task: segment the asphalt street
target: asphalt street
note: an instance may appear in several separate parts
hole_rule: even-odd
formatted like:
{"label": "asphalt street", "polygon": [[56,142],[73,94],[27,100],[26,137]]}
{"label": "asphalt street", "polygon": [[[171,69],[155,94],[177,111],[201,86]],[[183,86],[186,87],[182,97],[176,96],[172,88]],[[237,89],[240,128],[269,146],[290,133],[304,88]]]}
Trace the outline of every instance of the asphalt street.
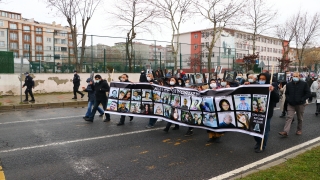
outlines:
{"label": "asphalt street", "polygon": [[190,137],[184,137],[188,127],[181,127],[177,131],[170,130],[168,134],[162,130],[167,122],[158,122],[154,129],[145,129],[148,119],[135,117],[131,123],[127,118],[124,126],[115,126],[120,117],[115,115],[111,115],[111,122],[104,122],[97,115],[93,123],[87,122],[82,119],[86,108],[72,108],[38,109],[0,113],[0,160],[7,180],[34,179],[75,179],[79,180],[102,179],[209,179],[236,169],[320,136],[319,126],[320,117],[314,116],[315,104],[309,104],[306,109],[302,136],[295,135],[297,121],[293,124],[288,138],[282,138],[277,133],[283,129],[285,118],[279,118],[280,111],[276,110],[272,119],[270,136],[267,148],[264,152],[259,154],[255,153],[253,148],[255,144],[253,137],[245,134],[229,132],[223,136],[220,143],[207,143],[208,136],[205,130],[199,129],[194,129],[194,135]]}

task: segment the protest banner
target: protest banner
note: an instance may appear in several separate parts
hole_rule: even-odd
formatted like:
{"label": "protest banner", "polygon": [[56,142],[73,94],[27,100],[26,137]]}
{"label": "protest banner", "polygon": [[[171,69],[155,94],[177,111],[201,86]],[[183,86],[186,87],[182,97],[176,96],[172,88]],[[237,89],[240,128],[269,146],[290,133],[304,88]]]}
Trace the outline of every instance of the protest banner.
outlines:
{"label": "protest banner", "polygon": [[205,90],[200,92],[194,89],[177,87],[173,88],[147,83],[110,82],[110,91],[107,103],[107,108],[106,113],[116,114],[120,115],[137,116],[148,118],[161,118],[166,121],[185,126],[204,129],[217,132],[231,131],[245,133],[254,136],[263,137],[264,133],[268,110],[270,93],[269,90],[269,85],[249,85],[223,89],[213,90]]}

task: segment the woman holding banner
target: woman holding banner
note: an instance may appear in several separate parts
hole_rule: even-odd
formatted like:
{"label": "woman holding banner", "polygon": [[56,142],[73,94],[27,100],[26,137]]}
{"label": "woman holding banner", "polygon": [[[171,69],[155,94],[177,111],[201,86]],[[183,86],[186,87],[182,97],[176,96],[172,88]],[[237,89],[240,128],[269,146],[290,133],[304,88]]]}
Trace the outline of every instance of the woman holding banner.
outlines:
{"label": "woman holding banner", "polygon": [[[177,82],[176,78],[172,77],[170,78],[169,79],[169,87],[173,88],[176,87],[183,87],[181,86],[177,83]],[[172,123],[171,122],[167,122],[166,128],[162,131],[168,132],[170,127],[171,127]],[[175,127],[171,130],[177,130],[179,129],[179,125],[175,124]]]}

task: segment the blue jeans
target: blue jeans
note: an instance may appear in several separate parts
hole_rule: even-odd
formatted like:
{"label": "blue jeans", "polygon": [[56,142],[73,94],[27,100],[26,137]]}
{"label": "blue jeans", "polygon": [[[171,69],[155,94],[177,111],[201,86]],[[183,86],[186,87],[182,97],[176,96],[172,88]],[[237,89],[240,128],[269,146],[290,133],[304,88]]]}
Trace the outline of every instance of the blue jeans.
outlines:
{"label": "blue jeans", "polygon": [[[92,110],[92,106],[94,105],[94,101],[88,101],[88,106],[87,111],[85,115],[86,117],[90,117]],[[98,107],[97,109],[98,111],[101,115],[105,113],[104,112],[102,108]]]}
{"label": "blue jeans", "polygon": [[[264,137],[263,145],[263,149],[265,149],[267,142],[270,130],[270,126],[271,118],[268,118],[266,124],[265,132]],[[262,138],[254,136],[254,138],[256,142],[260,147],[261,145]]]}

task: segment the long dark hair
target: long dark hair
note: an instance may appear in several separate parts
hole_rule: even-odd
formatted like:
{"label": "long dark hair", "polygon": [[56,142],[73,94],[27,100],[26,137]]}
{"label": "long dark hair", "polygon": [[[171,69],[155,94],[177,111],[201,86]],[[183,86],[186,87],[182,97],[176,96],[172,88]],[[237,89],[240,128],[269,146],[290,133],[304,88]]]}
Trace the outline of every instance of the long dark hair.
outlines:
{"label": "long dark hair", "polygon": [[[220,100],[219,105],[221,111],[231,111],[231,109],[229,101],[225,99],[221,99],[223,100]],[[228,110],[224,110],[222,107],[222,103],[224,102],[227,103],[229,106]]]}

